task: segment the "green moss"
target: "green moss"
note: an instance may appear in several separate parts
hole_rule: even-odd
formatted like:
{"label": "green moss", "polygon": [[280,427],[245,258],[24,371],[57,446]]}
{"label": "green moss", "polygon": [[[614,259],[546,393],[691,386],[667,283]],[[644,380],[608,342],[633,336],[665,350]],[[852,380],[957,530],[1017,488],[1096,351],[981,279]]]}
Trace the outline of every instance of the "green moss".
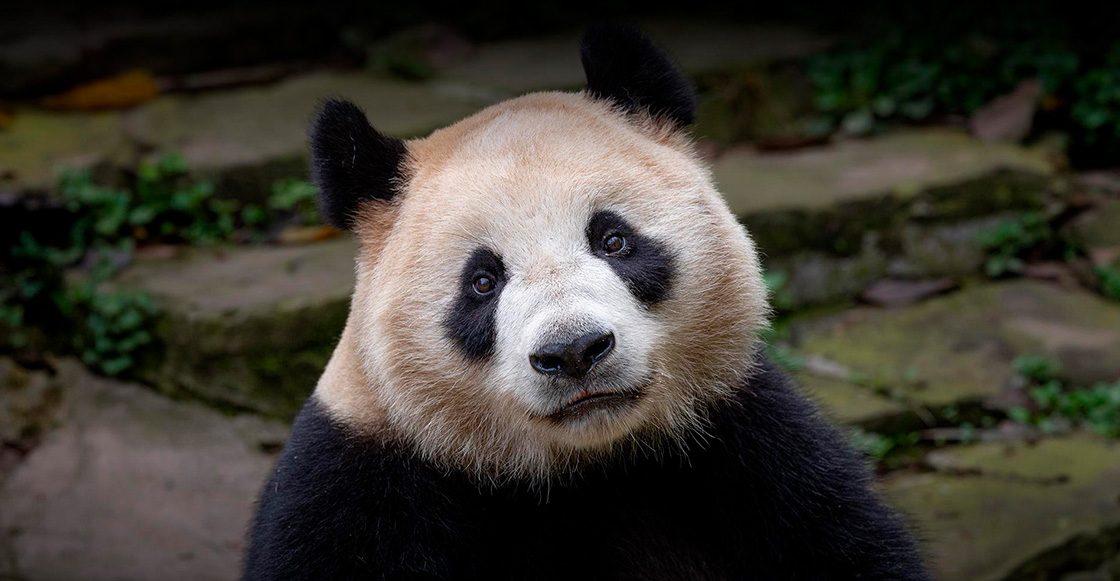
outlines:
{"label": "green moss", "polygon": [[0,174],[12,173],[18,180],[14,186],[15,191],[32,190],[50,190],[58,171],[69,167],[86,166],[102,161],[117,159],[129,153],[119,113],[73,114],[44,113],[31,110],[21,110],[12,125],[0,132]]}
{"label": "green moss", "polygon": [[695,79],[700,97],[697,109],[696,122],[692,130],[694,135],[722,143],[731,143],[784,135],[800,135],[803,130],[801,120],[810,109],[807,92],[807,82],[801,69],[795,66],[764,65],[760,66],[737,67],[697,75]]}
{"label": "green moss", "polygon": [[984,216],[1011,210],[1042,210],[1050,199],[1050,193],[1055,191],[1055,180],[1045,175],[1006,170],[998,170],[990,174],[958,185],[934,187],[922,193],[914,208],[914,215],[924,220],[950,221]]}
{"label": "green moss", "polygon": [[292,418],[316,384],[345,325],[349,304],[348,300],[336,300],[315,306],[291,310],[279,309],[271,313],[208,319],[193,319],[172,314],[164,317],[156,331],[162,350],[146,361],[138,374],[168,395],[194,397],[234,409],[249,410],[286,420]]}
{"label": "green moss", "polygon": [[1029,570],[1041,570],[1028,564],[1050,554],[1050,564],[1072,556],[1066,551],[1084,540],[1107,539],[1108,531],[1120,524],[1120,508],[1116,495],[1120,487],[1120,447],[1085,435],[1044,440],[1036,444],[982,444],[939,451],[936,464],[942,471],[931,474],[904,475],[890,480],[886,486],[888,499],[911,517],[931,542],[932,562],[937,578],[982,581],[1035,579],[1024,574]]}
{"label": "green moss", "polygon": [[[824,356],[860,374],[865,384],[885,387],[898,396],[935,407],[956,402],[980,399],[1000,392],[1011,377],[1011,360],[1021,353],[1041,353],[1058,359],[1077,384],[1088,385],[1120,376],[1120,308],[1085,293],[1070,292],[1038,282],[1019,281],[974,287],[901,309],[862,309],[792,323],[800,352]],[[917,376],[921,382],[909,381],[908,376]]]}

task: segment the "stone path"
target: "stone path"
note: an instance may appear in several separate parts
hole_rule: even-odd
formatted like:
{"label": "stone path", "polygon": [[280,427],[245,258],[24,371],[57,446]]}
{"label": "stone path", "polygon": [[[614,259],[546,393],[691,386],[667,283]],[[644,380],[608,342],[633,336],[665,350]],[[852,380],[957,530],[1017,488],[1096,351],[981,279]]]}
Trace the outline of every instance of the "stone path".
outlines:
{"label": "stone path", "polygon": [[932,473],[889,478],[884,485],[889,498],[912,517],[925,539],[934,569],[943,580],[994,581],[1009,579],[1049,579],[1046,565],[1076,559],[1077,544],[1091,549],[1098,537],[1115,554],[1120,545],[1120,443],[1081,435],[1032,443],[986,444],[940,451],[931,462],[938,468]]}
{"label": "stone path", "polygon": [[276,451],[286,436],[286,426],[247,415],[229,417],[197,403],[175,402],[138,385],[118,383],[91,376],[78,362],[59,361],[54,381],[62,390],[57,429],[49,432],[39,446],[0,484],[0,579],[174,580],[224,580],[237,578],[244,533],[252,502],[275,456],[262,450]]}
{"label": "stone path", "polygon": [[886,424],[916,424],[920,413],[936,414],[943,406],[978,405],[1011,388],[1013,358],[1023,354],[1042,354],[1058,361],[1071,384],[1085,386],[1120,378],[1120,305],[1085,291],[1066,290],[1049,283],[1021,280],[973,287],[898,310],[863,307],[800,319],[792,324],[791,341],[797,352],[807,355],[807,365],[799,374],[799,380],[827,406],[838,411],[839,418],[874,427]]}
{"label": "stone path", "polygon": [[905,198],[939,186],[954,186],[983,177],[999,169],[1046,175],[1054,170],[1045,150],[1032,150],[1009,144],[978,142],[962,131],[940,128],[934,128],[888,134],[876,139],[842,140],[828,147],[813,147],[791,152],[759,154],[747,148],[733,149],[719,158],[714,167],[715,178],[733,211],[740,216],[767,210],[792,209],[816,210],[842,203],[888,194]]}
{"label": "stone path", "polygon": [[310,245],[273,247],[249,246],[215,250],[197,250],[170,260],[143,260],[124,272],[116,284],[149,292],[165,310],[156,332],[164,347],[162,356],[146,362],[138,374],[167,394],[189,395],[239,409],[247,409],[275,417],[292,417],[317,380],[345,323],[354,276],[354,242],[347,237]]}

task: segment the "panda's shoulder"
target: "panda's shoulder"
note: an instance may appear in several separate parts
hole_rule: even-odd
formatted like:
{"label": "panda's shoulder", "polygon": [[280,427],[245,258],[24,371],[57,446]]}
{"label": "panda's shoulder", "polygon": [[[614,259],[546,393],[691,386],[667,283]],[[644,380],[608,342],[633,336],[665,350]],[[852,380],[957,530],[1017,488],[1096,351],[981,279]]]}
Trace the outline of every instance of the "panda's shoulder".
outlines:
{"label": "panda's shoulder", "polygon": [[[305,405],[295,420],[289,437],[265,493],[283,497],[292,496],[304,502],[330,503],[337,498],[351,508],[355,499],[367,499],[382,503],[391,502],[394,497],[372,492],[389,487],[399,490],[402,496],[411,496],[433,486],[445,486],[444,475],[435,465],[420,458],[401,440],[379,432],[358,430],[332,417],[313,395]],[[316,494],[306,495],[312,489]]]}
{"label": "panda's shoulder", "polygon": [[255,573],[282,571],[297,578],[296,571],[335,571],[342,575],[354,571],[365,571],[373,564],[388,572],[408,565],[400,560],[405,556],[423,556],[422,561],[435,566],[439,560],[430,556],[448,554],[444,547],[456,542],[447,533],[454,523],[469,522],[471,496],[465,486],[460,494],[453,479],[449,479],[435,466],[419,458],[398,441],[375,434],[360,433],[335,420],[311,397],[293,424],[292,431],[275,468],[258,498],[257,515],[251,528],[246,563],[247,578],[272,578],[267,574]]}
{"label": "panda's shoulder", "polygon": [[866,462],[849,444],[846,436],[821,410],[795,379],[767,358],[759,357],[756,365],[732,400],[723,404],[717,414],[715,435],[738,461],[749,466],[748,472],[754,478],[775,483],[782,474],[801,473],[807,481],[815,481],[827,476],[815,468],[828,465],[857,485],[867,483]]}

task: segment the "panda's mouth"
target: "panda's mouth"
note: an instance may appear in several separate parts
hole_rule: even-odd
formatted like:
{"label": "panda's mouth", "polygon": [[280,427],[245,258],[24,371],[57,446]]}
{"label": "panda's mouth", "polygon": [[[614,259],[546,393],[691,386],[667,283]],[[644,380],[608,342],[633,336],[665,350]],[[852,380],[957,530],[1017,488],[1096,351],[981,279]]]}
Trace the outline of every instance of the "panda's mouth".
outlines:
{"label": "panda's mouth", "polygon": [[644,389],[635,388],[633,389],[612,391],[587,389],[581,391],[564,401],[558,409],[546,417],[551,420],[561,421],[602,411],[609,412],[618,412],[635,404],[644,394]]}

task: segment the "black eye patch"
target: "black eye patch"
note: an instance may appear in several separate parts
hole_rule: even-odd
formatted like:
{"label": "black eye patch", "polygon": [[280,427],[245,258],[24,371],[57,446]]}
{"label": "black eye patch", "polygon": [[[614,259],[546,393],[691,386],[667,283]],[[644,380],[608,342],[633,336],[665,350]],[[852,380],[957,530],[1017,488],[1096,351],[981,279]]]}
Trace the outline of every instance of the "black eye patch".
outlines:
{"label": "black eye patch", "polygon": [[[665,245],[657,240],[640,234],[635,230],[619,215],[611,211],[603,210],[594,214],[588,224],[587,235],[592,252],[604,260],[625,283],[638,300],[648,305],[664,300],[668,295],[674,273],[673,260]],[[603,242],[611,236],[620,236],[625,239],[625,250],[613,255],[604,251]]]}
{"label": "black eye patch", "polygon": [[[480,360],[492,355],[496,336],[495,315],[499,296],[506,280],[504,266],[500,257],[487,248],[478,248],[472,252],[462,269],[459,281],[459,286],[453,306],[444,319],[444,326],[449,336],[459,347],[469,359]],[[491,291],[484,294],[476,292],[474,281],[481,276],[488,277],[493,286]]]}

